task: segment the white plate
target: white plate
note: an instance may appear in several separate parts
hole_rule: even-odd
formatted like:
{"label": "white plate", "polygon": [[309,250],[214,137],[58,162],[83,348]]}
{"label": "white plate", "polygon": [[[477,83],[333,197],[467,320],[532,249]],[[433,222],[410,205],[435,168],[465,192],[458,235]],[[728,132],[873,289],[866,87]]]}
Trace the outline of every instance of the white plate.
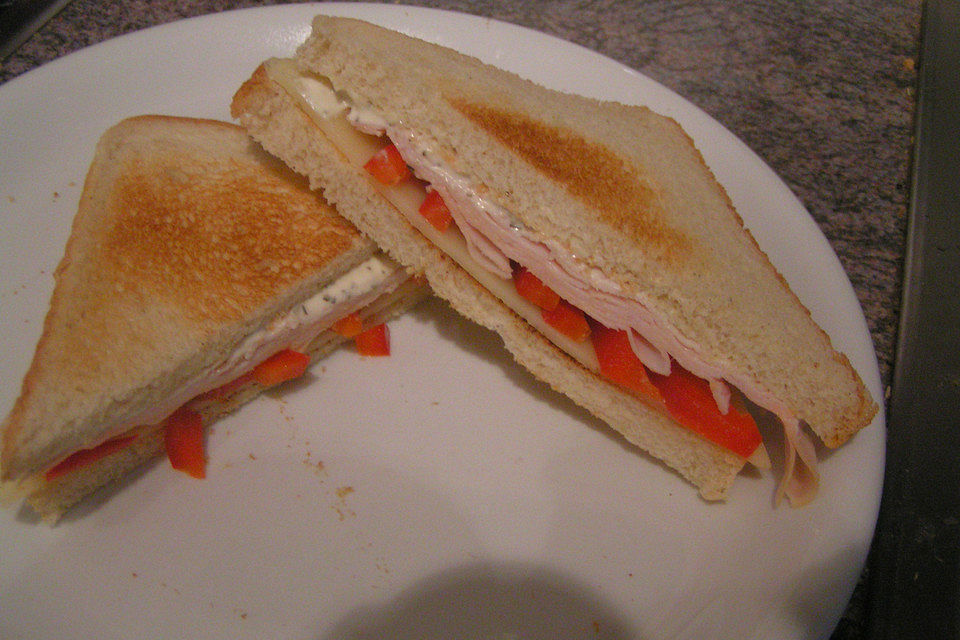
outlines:
{"label": "white plate", "polygon": [[[582,411],[536,382],[513,364],[496,339],[431,302],[393,324],[394,356],[364,361],[351,351],[338,352],[317,369],[315,380],[280,396],[263,398],[214,426],[207,481],[195,481],[158,463],[114,491],[99,495],[54,529],[30,522],[14,510],[0,514],[0,636],[7,638],[585,638],[815,638],[828,636],[850,595],[872,536],[882,480],[884,429],[882,418],[822,463],[823,492],[805,509],[771,508],[774,476],[743,476],[725,505],[707,505],[675,475],[625,445]],[[879,373],[862,312],[834,254],[802,206],[762,162],[719,124],[665,88],[607,58],[542,34],[477,17],[417,9],[353,4],[254,9],[179,22],[108,41],[48,64],[0,88],[0,198],[2,213],[0,308],[0,408],[11,406],[39,334],[53,278],[96,139],[122,117],[149,112],[229,119],[228,104],[235,87],[267,56],[289,54],[308,31],[309,18],[317,11],[354,15],[449,45],[554,87],[653,107],[678,119],[691,133],[758,240],[880,399]]]}

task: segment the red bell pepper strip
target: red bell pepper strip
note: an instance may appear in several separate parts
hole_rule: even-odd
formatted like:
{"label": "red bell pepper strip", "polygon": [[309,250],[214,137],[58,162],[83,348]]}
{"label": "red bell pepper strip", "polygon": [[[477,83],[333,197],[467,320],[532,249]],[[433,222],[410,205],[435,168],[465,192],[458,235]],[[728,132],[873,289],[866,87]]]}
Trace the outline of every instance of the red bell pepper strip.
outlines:
{"label": "red bell pepper strip", "polygon": [[519,295],[533,304],[541,308],[550,311],[555,310],[560,301],[560,296],[550,288],[543,284],[543,282],[536,276],[523,267],[519,267],[513,271],[513,280],[515,288]]}
{"label": "red bell pepper strip", "polygon": [[419,208],[419,213],[435,228],[442,233],[447,230],[452,222],[452,215],[449,209],[440,195],[435,189],[429,189],[426,196]]}
{"label": "red bell pepper strip", "polygon": [[679,422],[713,442],[745,458],[749,457],[763,441],[752,416],[737,401],[731,401],[727,414],[720,412],[707,380],[698,377],[674,364],[668,377],[650,373],[650,379],[660,392],[671,415]]}
{"label": "red bell pepper strip", "polygon": [[566,301],[561,299],[553,310],[541,309],[541,315],[548,324],[569,338],[577,342],[585,341],[591,334],[590,327],[583,312]]}
{"label": "red bell pepper strip", "polygon": [[201,479],[205,477],[205,465],[206,459],[204,445],[204,427],[200,414],[185,406],[179,409],[166,419],[164,423],[165,448],[169,460],[173,468],[182,471],[195,478]]}
{"label": "red bell pepper strip", "polygon": [[658,389],[652,384],[645,368],[632,349],[626,331],[611,329],[595,321],[591,323],[591,340],[599,362],[601,374],[609,380],[643,396],[662,402],[662,398]]}
{"label": "red bell pepper strip", "polygon": [[332,330],[344,337],[348,338],[352,338],[358,335],[362,332],[362,321],[359,315],[355,312],[346,316],[335,322],[332,326]]}
{"label": "red bell pepper strip", "polygon": [[51,481],[77,469],[88,465],[130,445],[137,438],[136,434],[119,436],[106,441],[94,447],[77,451],[49,469],[44,473],[44,477],[47,481]]}
{"label": "red bell pepper strip", "polygon": [[364,356],[390,356],[390,349],[389,328],[384,324],[379,324],[357,335],[354,339],[358,352]]}
{"label": "red bell pepper strip", "polygon": [[271,387],[291,379],[301,376],[306,370],[310,362],[309,356],[290,349],[286,349],[275,354],[255,367],[252,371],[253,380],[266,387]]}
{"label": "red bell pepper strip", "polygon": [[720,413],[708,381],[693,375],[674,362],[669,376],[661,376],[647,371],[632,349],[626,331],[610,329],[592,320],[591,325],[591,337],[603,377],[663,405],[676,421],[714,443],[748,459],[763,441],[752,417],[734,397],[727,414]]}
{"label": "red bell pepper strip", "polygon": [[410,171],[397,149],[392,143],[377,152],[364,164],[364,168],[378,181],[387,186],[395,185],[410,177]]}

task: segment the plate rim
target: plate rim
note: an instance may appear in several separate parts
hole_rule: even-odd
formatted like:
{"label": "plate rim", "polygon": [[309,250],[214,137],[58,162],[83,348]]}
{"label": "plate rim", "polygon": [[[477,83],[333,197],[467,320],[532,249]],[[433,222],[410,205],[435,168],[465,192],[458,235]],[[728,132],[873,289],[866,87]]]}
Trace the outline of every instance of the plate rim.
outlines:
{"label": "plate rim", "polygon": [[[443,15],[460,20],[479,20],[498,28],[521,33],[531,33],[550,40],[560,47],[574,47],[583,55],[600,59],[606,65],[612,64],[630,77],[655,84],[673,99],[681,101],[708,124],[750,156],[757,167],[765,172],[776,188],[782,190],[804,214],[803,223],[819,240],[843,278],[841,283],[858,312],[853,321],[862,341],[866,341],[871,357],[857,367],[878,403],[879,413],[870,428],[885,432],[885,408],[881,400],[879,370],[875,352],[863,312],[850,281],[825,235],[798,198],[764,160],[717,120],[686,98],[666,86],[615,60],[581,45],[568,41],[556,36],[493,18],[466,14],[446,9],[365,3],[342,3],[336,2],[252,7],[194,17],[154,26],[115,37],[82,48],[48,62],[15,77],[0,85],[0,108],[5,97],[15,92],[29,89],[31,83],[43,83],[46,79],[87,59],[94,59],[109,47],[124,47],[145,38],[161,38],[166,34],[190,28],[185,23],[201,24],[233,19],[239,14],[289,15],[320,13],[336,13],[343,16],[366,12],[394,14],[410,13]],[[871,536],[876,523],[882,486],[884,448],[881,447],[879,464],[880,474],[873,510],[873,519],[869,528]],[[855,584],[855,575],[841,604],[845,606]],[[867,559],[865,549],[859,566]],[[858,351],[864,348],[864,344],[858,344]],[[840,616],[838,611],[834,621]]]}

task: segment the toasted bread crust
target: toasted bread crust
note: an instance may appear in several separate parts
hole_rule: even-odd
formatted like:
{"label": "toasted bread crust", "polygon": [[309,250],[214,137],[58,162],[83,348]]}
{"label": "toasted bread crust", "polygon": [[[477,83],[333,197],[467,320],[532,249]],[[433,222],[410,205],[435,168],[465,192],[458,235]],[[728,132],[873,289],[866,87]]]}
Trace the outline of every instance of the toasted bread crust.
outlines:
{"label": "toasted bread crust", "polygon": [[628,440],[665,463],[698,487],[702,496],[709,500],[723,499],[745,461],[699,437],[635,397],[624,392],[577,364],[522,320],[418,232],[371,186],[368,177],[339,157],[316,126],[260,67],[235,95],[230,111],[265,148],[283,158],[291,167],[309,177],[311,184],[323,190],[324,196],[391,255],[416,273],[423,273],[434,291],[465,317],[499,333],[514,358],[537,377],[601,418]]}
{"label": "toasted bread crust", "polygon": [[34,360],[24,380],[21,393],[4,425],[0,472],[5,481],[38,472],[73,451],[93,445],[129,428],[125,420],[162,399],[201,369],[217,363],[242,339],[307,297],[374,251],[375,247],[281,165],[258,149],[240,128],[228,123],[156,116],[127,119],[103,135],[88,174],[68,246],[55,275],[55,287]]}
{"label": "toasted bread crust", "polygon": [[534,230],[596,267],[670,326],[683,343],[693,345],[705,360],[721,367],[737,385],[760,388],[809,425],[828,446],[837,446],[871,421],[878,408],[846,357],[839,353],[756,243],[689,137],[676,122],[642,107],[604,102],[552,91],[458,53],[356,20],[319,16],[313,21],[313,33],[296,53],[300,67],[326,78],[358,107],[380,114],[388,124],[414,133],[456,173],[509,212],[528,230]]}

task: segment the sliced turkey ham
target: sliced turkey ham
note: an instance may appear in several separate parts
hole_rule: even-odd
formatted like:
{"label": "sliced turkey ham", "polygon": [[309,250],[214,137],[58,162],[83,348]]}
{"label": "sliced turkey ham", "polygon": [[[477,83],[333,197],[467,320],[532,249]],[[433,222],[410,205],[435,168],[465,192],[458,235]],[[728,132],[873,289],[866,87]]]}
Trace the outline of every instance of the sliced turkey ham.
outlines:
{"label": "sliced turkey ham", "polygon": [[[362,165],[379,143],[369,138],[370,133],[388,137],[417,176],[439,192],[449,208],[466,249],[454,258],[482,282],[490,282],[490,274],[496,279],[509,280],[512,273],[511,260],[523,266],[570,303],[609,328],[627,330],[633,350],[646,367],[655,373],[668,374],[671,360],[708,383],[718,407],[725,413],[730,407],[730,385],[740,390],[747,399],[777,416],[784,426],[785,470],[777,496],[787,495],[794,506],[809,502],[816,493],[818,482],[815,448],[808,436],[800,430],[798,419],[772,394],[746,377],[708,362],[696,344],[649,310],[640,298],[625,295],[620,286],[551,240],[523,227],[504,209],[476,192],[465,178],[448,169],[426,143],[410,130],[389,124],[374,112],[356,110],[325,84],[278,63],[268,69],[269,74],[294,97],[328,137],[349,159]],[[392,186],[383,193],[410,222],[436,243],[443,240],[443,234],[435,234],[418,214],[409,192]],[[584,364],[595,362],[595,356],[570,353]],[[478,273],[477,266],[489,275]]]}
{"label": "sliced turkey ham", "polygon": [[787,495],[793,504],[803,504],[812,499],[818,484],[815,448],[809,437],[799,429],[799,420],[768,392],[743,376],[727,375],[716,365],[707,362],[693,342],[684,338],[658,318],[637,299],[623,295],[619,286],[602,275],[598,270],[589,268],[566,251],[517,224],[504,209],[476,193],[467,181],[432,159],[434,155],[412,132],[388,126],[384,132],[416,175],[438,191],[445,201],[473,256],[480,256],[479,263],[503,279],[511,278],[510,260],[521,264],[564,299],[607,327],[627,330],[634,353],[649,370],[662,375],[669,375],[671,358],[688,371],[708,381],[716,403],[723,414],[729,410],[731,394],[728,382],[738,389],[751,401],[775,414],[785,426],[785,474],[777,496]]}

